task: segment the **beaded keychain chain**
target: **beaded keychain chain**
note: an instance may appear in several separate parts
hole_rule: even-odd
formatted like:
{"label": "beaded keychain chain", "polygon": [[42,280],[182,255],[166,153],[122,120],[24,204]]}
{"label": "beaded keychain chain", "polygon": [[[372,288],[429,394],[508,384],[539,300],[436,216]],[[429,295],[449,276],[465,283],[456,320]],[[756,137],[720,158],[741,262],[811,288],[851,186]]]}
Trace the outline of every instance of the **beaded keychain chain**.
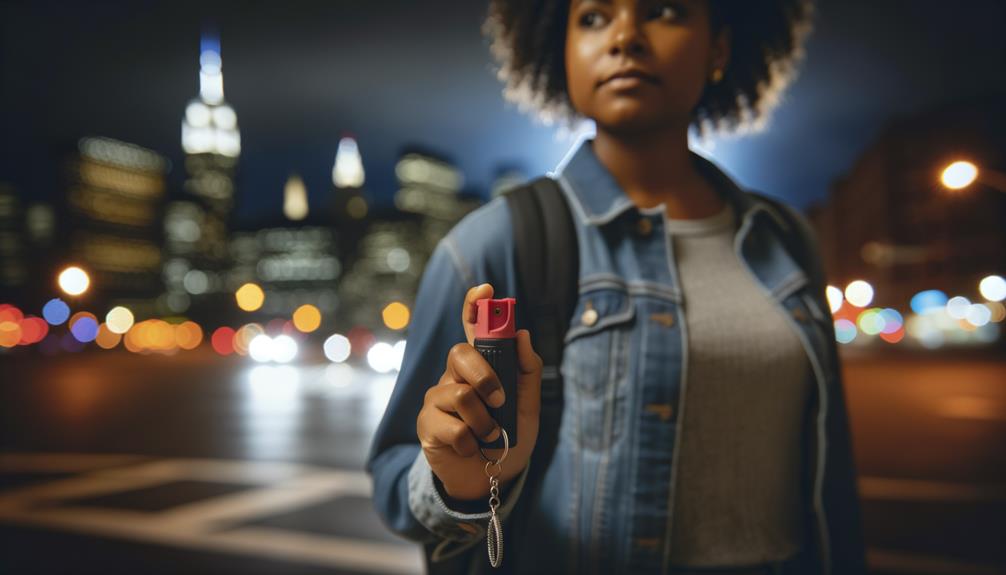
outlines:
{"label": "beaded keychain chain", "polygon": [[[487,458],[480,445],[479,450],[486,463],[485,471],[490,483],[490,495],[489,502],[491,514],[487,528],[487,541],[489,561],[492,567],[498,568],[502,560],[503,548],[503,541],[502,526],[496,511],[500,503],[498,478],[502,473],[502,463],[508,454],[509,446],[508,436],[505,430],[501,425],[500,429],[504,440],[504,450],[498,461]],[[495,473],[490,471],[490,466],[495,467]]]}

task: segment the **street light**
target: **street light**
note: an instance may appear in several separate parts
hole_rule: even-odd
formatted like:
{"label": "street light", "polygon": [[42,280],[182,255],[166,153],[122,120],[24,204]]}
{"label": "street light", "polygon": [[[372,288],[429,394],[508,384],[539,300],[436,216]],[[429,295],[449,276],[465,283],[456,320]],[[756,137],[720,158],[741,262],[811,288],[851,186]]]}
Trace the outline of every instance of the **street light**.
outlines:
{"label": "street light", "polygon": [[976,180],[978,175],[978,169],[973,163],[966,161],[955,161],[947,166],[943,171],[941,175],[941,181],[946,188],[953,190],[957,190],[962,189],[968,186]]}
{"label": "street light", "polygon": [[941,172],[940,180],[943,186],[950,190],[955,191],[968,187],[976,181],[1001,192],[1006,193],[1006,174],[984,167],[980,171],[976,164],[965,160],[958,160],[947,165]]}

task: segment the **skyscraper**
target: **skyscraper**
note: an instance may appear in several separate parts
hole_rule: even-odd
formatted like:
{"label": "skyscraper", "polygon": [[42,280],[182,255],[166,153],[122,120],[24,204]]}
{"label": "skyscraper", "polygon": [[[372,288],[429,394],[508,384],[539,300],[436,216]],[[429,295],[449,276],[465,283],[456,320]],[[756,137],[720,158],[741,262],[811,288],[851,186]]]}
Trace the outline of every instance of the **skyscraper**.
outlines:
{"label": "skyscraper", "polygon": [[205,303],[212,307],[213,294],[222,294],[231,288],[224,282],[229,265],[228,230],[235,190],[235,174],[241,150],[241,141],[235,111],[224,101],[222,63],[219,38],[205,33],[201,40],[199,95],[187,104],[182,122],[182,145],[186,154],[185,167],[187,176],[184,185],[185,198],[169,203],[165,215],[166,258],[164,273],[167,291],[164,299],[166,311],[184,312],[194,303]]}

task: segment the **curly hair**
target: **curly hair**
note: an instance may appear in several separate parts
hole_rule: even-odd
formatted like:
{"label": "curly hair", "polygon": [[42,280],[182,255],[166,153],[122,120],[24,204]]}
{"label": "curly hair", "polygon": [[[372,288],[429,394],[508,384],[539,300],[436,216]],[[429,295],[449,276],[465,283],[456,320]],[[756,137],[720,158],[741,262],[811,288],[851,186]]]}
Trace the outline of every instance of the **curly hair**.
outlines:
{"label": "curly hair", "polygon": [[[765,126],[769,115],[778,102],[783,91],[795,76],[797,65],[802,58],[804,41],[811,28],[812,0],[709,0],[711,23],[714,33],[724,26],[729,27],[731,36],[729,62],[719,83],[707,85],[693,113],[692,124],[700,135],[710,131],[735,133],[759,130]],[[531,112],[547,125],[559,119],[570,125],[579,118],[569,98],[566,85],[565,54],[566,32],[570,0],[492,0],[481,31],[490,39],[490,50],[498,65],[497,76],[504,84],[504,97],[525,112]]]}

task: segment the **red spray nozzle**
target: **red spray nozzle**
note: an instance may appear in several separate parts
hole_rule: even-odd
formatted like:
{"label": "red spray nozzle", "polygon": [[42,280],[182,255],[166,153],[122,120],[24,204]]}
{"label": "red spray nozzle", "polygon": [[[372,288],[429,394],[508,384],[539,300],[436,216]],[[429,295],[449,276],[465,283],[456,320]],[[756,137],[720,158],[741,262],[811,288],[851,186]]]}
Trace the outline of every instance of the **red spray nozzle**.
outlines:
{"label": "red spray nozzle", "polygon": [[476,301],[477,311],[476,332],[475,337],[481,339],[503,339],[516,337],[515,318],[515,311],[516,301],[513,297],[503,299],[484,299]]}

